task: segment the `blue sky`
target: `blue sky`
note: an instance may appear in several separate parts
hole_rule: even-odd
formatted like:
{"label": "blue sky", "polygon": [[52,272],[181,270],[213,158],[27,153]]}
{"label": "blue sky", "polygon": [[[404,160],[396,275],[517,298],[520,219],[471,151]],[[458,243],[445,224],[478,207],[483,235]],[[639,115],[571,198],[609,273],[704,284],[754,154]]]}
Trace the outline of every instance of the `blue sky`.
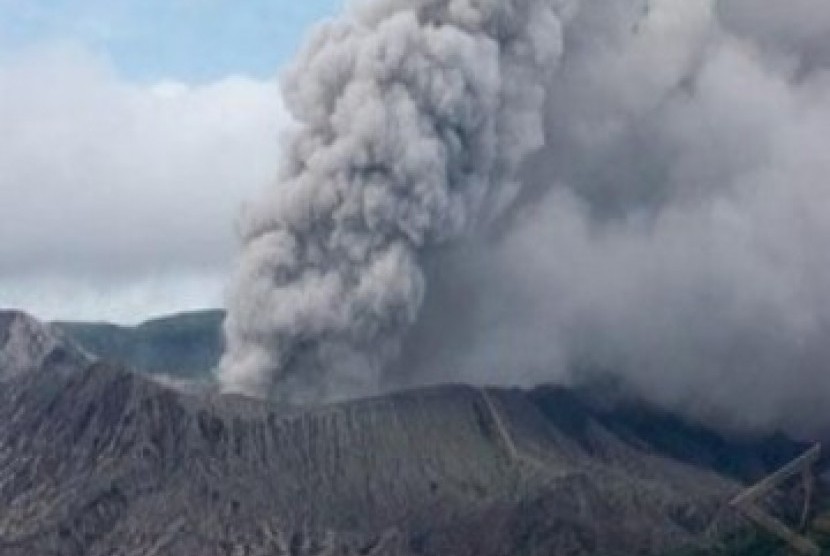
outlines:
{"label": "blue sky", "polygon": [[340,12],[342,0],[0,0],[0,239],[0,306],[24,309],[44,319],[76,319],[136,322],[157,314],[220,305],[238,247],[233,227],[242,207],[272,185],[278,171],[280,132],[291,122],[276,81],[281,67],[292,57],[313,25]]}
{"label": "blue sky", "polygon": [[26,47],[44,43],[72,42],[109,59],[122,76],[131,80],[149,82],[169,79],[196,83],[214,80],[226,75],[271,76],[293,54],[308,29],[315,23],[342,9],[342,0],[0,0],[0,49],[8,55]]}

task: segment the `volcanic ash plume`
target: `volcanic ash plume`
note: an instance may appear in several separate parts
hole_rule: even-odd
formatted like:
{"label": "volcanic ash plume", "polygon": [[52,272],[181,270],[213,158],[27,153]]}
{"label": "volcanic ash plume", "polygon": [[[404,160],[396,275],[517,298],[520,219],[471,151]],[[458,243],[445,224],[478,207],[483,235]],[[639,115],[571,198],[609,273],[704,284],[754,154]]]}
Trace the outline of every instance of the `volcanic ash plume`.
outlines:
{"label": "volcanic ash plume", "polygon": [[809,432],[830,430],[830,155],[830,3],[822,0],[575,0],[367,0],[349,18],[321,29],[286,81],[285,99],[300,125],[286,147],[283,179],[244,220],[245,248],[229,309],[228,344],[220,378],[228,388],[307,401],[438,382],[521,385],[605,379],[675,410],[730,426]]}
{"label": "volcanic ash plume", "polygon": [[524,165],[522,195],[495,239],[482,234],[427,262],[430,285],[418,322],[407,336],[400,361],[387,370],[411,384],[446,381],[529,385],[610,377],[650,400],[723,425],[830,435],[830,150],[830,3],[822,0],[619,0],[580,0],[563,24],[564,52],[547,94],[546,145]]}
{"label": "volcanic ash plume", "polygon": [[284,80],[285,103],[299,125],[285,144],[282,176],[267,198],[250,210],[242,225],[244,250],[231,296],[226,327],[228,346],[219,375],[226,388],[302,402],[372,391],[384,364],[396,356],[405,333],[418,317],[427,286],[421,262],[425,249],[457,239],[504,213],[519,192],[517,174],[524,159],[543,144],[547,84],[562,54],[562,33],[556,5],[545,0],[381,0],[362,4],[340,20],[321,27]]}

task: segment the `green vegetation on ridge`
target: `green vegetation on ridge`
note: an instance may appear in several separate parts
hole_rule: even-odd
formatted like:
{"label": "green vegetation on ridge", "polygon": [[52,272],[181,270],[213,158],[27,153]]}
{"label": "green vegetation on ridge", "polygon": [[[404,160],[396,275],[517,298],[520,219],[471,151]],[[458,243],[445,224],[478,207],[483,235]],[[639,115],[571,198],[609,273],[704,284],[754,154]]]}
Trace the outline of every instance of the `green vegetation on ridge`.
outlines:
{"label": "green vegetation on ridge", "polygon": [[121,326],[103,323],[59,322],[54,324],[88,352],[103,359],[121,363],[138,371],[153,374],[164,374],[182,378],[207,377],[218,362],[223,350],[224,343],[222,329],[225,313],[220,310],[207,310],[163,317],[149,321],[134,327]]}

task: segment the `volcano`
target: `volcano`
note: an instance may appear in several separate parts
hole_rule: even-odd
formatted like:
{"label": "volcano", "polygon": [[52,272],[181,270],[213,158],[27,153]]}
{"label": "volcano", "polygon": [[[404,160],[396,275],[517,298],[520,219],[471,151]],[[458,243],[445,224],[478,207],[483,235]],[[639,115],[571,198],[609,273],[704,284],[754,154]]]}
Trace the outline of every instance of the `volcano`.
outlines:
{"label": "volcano", "polygon": [[0,549],[2,556],[77,555],[420,555],[487,556],[525,554],[617,555],[674,553],[678,550],[712,550],[745,526],[727,502],[746,485],[800,452],[805,446],[782,436],[751,438],[724,434],[637,401],[601,392],[549,386],[528,390],[445,385],[308,408],[292,407],[218,392],[211,388],[175,388],[88,353],[54,327],[17,312],[1,312],[0,321]]}

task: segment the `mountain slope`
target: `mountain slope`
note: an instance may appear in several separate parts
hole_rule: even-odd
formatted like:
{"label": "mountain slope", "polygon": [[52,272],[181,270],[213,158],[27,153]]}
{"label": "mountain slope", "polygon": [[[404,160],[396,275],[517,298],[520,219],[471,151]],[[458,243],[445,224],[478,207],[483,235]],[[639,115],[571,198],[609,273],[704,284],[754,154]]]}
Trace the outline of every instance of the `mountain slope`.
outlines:
{"label": "mountain slope", "polygon": [[206,377],[217,364],[224,348],[222,325],[225,314],[220,310],[206,310],[169,316],[151,320],[134,327],[122,326],[104,323],[58,322],[53,325],[89,352],[102,359],[123,364],[135,370],[152,374],[163,374],[184,378]]}
{"label": "mountain slope", "polygon": [[13,379],[18,376],[38,370],[50,370],[55,372],[70,371],[91,362],[92,357],[81,348],[63,335],[61,331],[54,327],[43,325],[28,315],[17,311],[0,311],[0,383]]}
{"label": "mountain slope", "polygon": [[[649,408],[595,403],[579,393],[553,388],[525,391],[442,386],[307,410],[283,408],[264,402],[212,393],[191,394],[173,390],[109,364],[77,360],[72,371],[56,373],[50,366],[13,368],[21,360],[7,356],[0,374],[10,377],[0,391],[0,508],[0,555],[62,555],[377,554],[478,556],[571,554],[576,555],[657,554],[680,547],[706,547],[722,532],[736,528],[735,517],[724,510],[724,502],[741,487],[738,480],[763,473],[772,462],[800,449],[796,444],[738,443]],[[60,343],[45,326],[34,332]],[[649,431],[644,422],[663,424]]]}

